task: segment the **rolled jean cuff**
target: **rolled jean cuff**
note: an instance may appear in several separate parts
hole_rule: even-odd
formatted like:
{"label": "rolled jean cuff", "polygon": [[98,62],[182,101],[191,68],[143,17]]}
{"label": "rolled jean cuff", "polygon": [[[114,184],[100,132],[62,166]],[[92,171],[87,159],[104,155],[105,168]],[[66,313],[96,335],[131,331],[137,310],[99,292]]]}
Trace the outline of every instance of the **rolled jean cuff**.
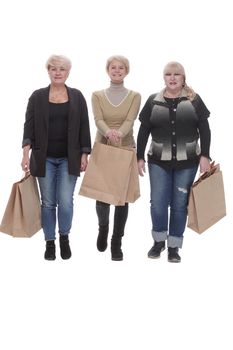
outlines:
{"label": "rolled jean cuff", "polygon": [[167,231],[160,231],[160,232],[152,230],[152,235],[153,239],[157,242],[159,242],[167,240]]}
{"label": "rolled jean cuff", "polygon": [[56,236],[52,236],[54,237],[50,236],[48,238],[48,236],[44,234],[44,240],[47,241],[55,241],[56,240]]}
{"label": "rolled jean cuff", "polygon": [[168,238],[167,246],[171,248],[182,248],[183,241],[183,237],[181,237],[173,236],[169,235]]}

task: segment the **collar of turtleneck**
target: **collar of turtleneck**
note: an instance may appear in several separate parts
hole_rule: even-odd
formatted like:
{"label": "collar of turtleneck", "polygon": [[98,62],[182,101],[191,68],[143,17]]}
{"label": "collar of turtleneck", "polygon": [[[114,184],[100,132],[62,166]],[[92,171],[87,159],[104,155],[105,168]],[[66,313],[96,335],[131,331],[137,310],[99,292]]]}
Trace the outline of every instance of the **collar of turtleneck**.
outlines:
{"label": "collar of turtleneck", "polygon": [[109,101],[112,105],[117,106],[121,104],[128,94],[129,92],[129,90],[124,87],[124,83],[123,82],[119,84],[118,84],[111,82],[110,85],[110,87],[105,90],[106,97],[107,97]]}

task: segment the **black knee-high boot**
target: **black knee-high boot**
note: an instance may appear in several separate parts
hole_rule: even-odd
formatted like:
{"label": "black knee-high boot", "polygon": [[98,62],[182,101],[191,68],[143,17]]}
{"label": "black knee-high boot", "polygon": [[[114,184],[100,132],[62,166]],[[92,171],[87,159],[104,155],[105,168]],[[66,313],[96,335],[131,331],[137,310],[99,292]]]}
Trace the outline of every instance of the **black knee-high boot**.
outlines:
{"label": "black knee-high boot", "polygon": [[118,261],[123,260],[123,253],[121,247],[122,242],[122,238],[124,234],[125,225],[127,220],[128,214],[128,203],[126,203],[125,206],[117,206],[115,207],[114,220],[114,226],[113,233],[111,241],[111,250],[112,260]]}
{"label": "black knee-high boot", "polygon": [[98,201],[96,201],[96,210],[98,218],[99,224],[99,231],[97,239],[97,249],[102,252],[106,250],[107,246],[107,242],[109,229],[109,220],[110,206],[109,204]]}

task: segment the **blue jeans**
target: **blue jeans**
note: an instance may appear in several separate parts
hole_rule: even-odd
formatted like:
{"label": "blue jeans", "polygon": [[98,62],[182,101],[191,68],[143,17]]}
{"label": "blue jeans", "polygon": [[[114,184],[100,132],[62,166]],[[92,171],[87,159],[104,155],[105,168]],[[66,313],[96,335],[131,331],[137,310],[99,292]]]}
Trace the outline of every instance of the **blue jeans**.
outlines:
{"label": "blue jeans", "polygon": [[[176,247],[181,248],[183,241],[183,234],[185,229],[187,217],[187,208],[189,193],[197,171],[197,166],[191,168],[179,170],[172,170],[168,171],[155,164],[148,163],[151,191],[151,205],[152,233],[153,239],[158,242],[168,239],[168,247]],[[170,208],[170,214],[169,211],[169,206]]]}
{"label": "blue jeans", "polygon": [[77,176],[69,175],[68,170],[68,162],[67,158],[52,158],[48,157],[46,160],[46,173],[45,177],[38,177],[42,203],[41,208],[41,212],[42,226],[46,240],[55,240],[56,236],[56,217],[58,221],[58,231],[61,235],[65,235],[69,234],[71,228],[73,216],[73,195],[77,179]]}

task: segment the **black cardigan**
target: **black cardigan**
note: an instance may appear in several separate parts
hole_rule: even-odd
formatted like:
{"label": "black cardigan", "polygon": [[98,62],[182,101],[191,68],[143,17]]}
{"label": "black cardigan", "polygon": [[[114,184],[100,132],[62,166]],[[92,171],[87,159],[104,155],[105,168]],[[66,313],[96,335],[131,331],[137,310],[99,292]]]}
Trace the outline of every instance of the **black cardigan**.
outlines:
{"label": "black cardigan", "polygon": [[[173,104],[172,99],[164,99],[162,92],[158,94],[154,94],[149,97],[142,110],[139,116],[141,123],[137,140],[137,155],[138,159],[144,159],[144,152],[150,133],[152,137],[152,142],[148,154],[148,162],[157,164],[166,169],[179,169],[191,167],[199,163],[199,158],[201,154],[209,159],[210,137],[210,131],[208,122],[208,118],[210,113],[198,94],[191,103],[186,96],[176,99]],[[197,142],[200,137],[200,148]]]}
{"label": "black cardigan", "polygon": [[[33,176],[41,177],[45,176],[45,163],[47,154],[49,115],[49,92],[50,86],[37,90],[33,92],[29,99],[27,107],[25,120],[22,146],[29,144],[31,145],[30,167],[30,171]],[[69,100],[68,133],[68,166],[69,174],[79,176],[80,174],[80,164],[82,152],[89,154],[91,151],[91,141],[88,112],[85,98],[79,90],[72,88],[66,86]]]}

